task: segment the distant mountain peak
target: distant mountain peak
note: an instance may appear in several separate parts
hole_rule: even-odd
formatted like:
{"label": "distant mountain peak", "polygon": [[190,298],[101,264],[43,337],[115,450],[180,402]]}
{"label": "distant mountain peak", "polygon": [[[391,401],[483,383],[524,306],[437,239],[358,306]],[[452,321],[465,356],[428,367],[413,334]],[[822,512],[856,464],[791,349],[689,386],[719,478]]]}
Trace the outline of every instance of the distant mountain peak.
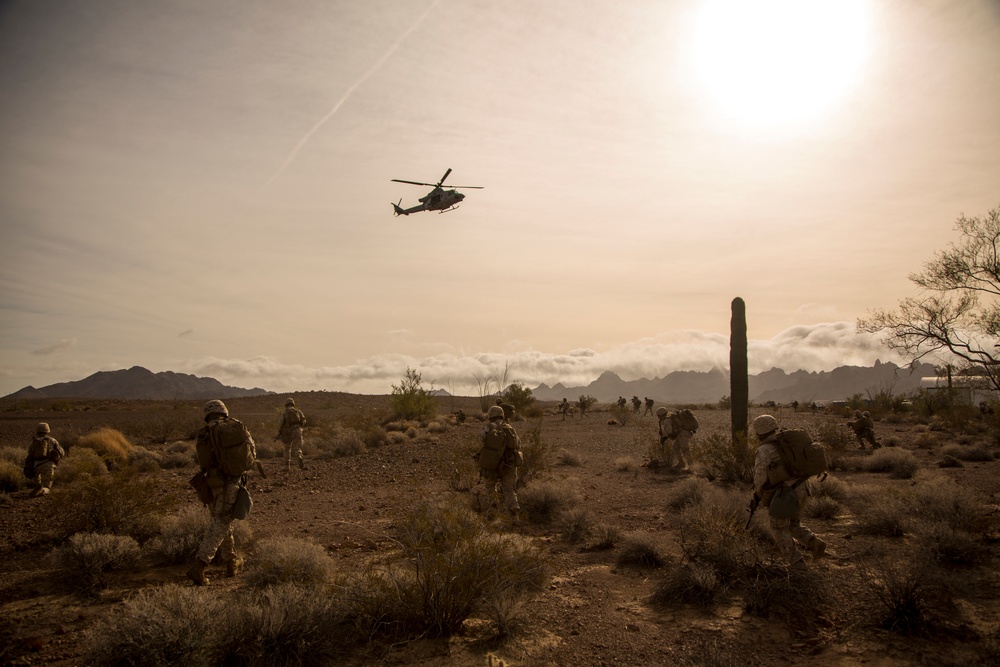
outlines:
{"label": "distant mountain peak", "polygon": [[216,379],[168,371],[155,373],[141,366],[134,366],[127,369],[112,371],[99,371],[81,380],[54,384],[37,389],[29,386],[11,394],[7,398],[76,398],[166,400],[195,400],[217,398],[221,399],[272,394],[268,391],[260,388],[247,389],[224,385]]}

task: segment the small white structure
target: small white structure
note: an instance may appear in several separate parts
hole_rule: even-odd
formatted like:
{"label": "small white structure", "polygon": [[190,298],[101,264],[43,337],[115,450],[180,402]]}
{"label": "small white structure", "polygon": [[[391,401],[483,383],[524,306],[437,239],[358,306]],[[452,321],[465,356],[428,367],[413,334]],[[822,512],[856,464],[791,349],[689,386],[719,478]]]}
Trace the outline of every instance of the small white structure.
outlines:
{"label": "small white structure", "polygon": [[[954,400],[958,403],[976,406],[982,401],[989,401],[997,396],[991,388],[990,379],[984,376],[952,376],[951,384]],[[947,391],[949,382],[947,377],[922,377],[920,381],[920,388],[931,394]]]}

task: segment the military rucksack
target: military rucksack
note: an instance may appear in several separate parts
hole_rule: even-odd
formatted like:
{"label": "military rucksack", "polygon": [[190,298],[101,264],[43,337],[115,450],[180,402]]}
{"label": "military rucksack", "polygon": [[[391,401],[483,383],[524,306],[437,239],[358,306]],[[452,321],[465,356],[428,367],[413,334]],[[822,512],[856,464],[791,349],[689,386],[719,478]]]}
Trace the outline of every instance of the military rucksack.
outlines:
{"label": "military rucksack", "polygon": [[494,470],[499,467],[508,444],[512,440],[511,435],[506,431],[511,427],[501,424],[490,423],[483,438],[483,445],[478,455],[479,466],[483,470]]}
{"label": "military rucksack", "polygon": [[809,433],[802,429],[779,430],[775,442],[789,479],[802,478],[823,474],[829,469],[824,446],[820,443],[813,441]]}
{"label": "military rucksack", "polygon": [[700,425],[699,422],[693,412],[689,409],[684,408],[676,413],[679,425],[683,429],[693,433],[697,431]]}
{"label": "military rucksack", "polygon": [[305,419],[303,413],[295,407],[290,406],[285,408],[284,423],[285,426],[300,426],[304,425]]}
{"label": "military rucksack", "polygon": [[226,477],[239,477],[249,470],[256,461],[255,445],[251,435],[242,422],[233,418],[225,418],[207,426],[203,437],[199,437],[196,448],[199,465],[205,469],[217,465]]}

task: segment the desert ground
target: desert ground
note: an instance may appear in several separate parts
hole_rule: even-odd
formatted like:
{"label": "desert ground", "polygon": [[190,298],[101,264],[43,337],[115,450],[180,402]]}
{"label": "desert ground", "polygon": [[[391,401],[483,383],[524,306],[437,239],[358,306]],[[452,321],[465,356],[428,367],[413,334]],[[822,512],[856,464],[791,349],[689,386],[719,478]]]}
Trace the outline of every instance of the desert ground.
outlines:
{"label": "desert ground", "polygon": [[[255,508],[236,536],[248,564],[236,578],[224,578],[221,565],[210,567],[211,586],[197,590],[185,576],[186,563],[164,563],[149,551],[155,532],[144,535],[138,565],[101,574],[100,584],[81,590],[68,564],[51,556],[68,542],[64,499],[93,477],[70,472],[83,455],[85,436],[102,427],[115,429],[159,464],[133,468],[118,461],[116,469],[148,479],[165,517],[204,510],[186,482],[197,471],[191,438],[200,424],[200,401],[6,401],[0,404],[0,452],[23,455],[37,421],[47,421],[57,439],[71,445],[49,496],[32,497],[23,477],[0,497],[0,663],[7,665],[87,665],[93,643],[110,641],[107,622],[138,594],[174,584],[223,600],[239,600],[261,566],[260,546],[274,540],[316,545],[343,576],[395,557],[407,518],[419,504],[435,502],[473,510],[491,532],[519,534],[539,553],[546,577],[503,613],[503,629],[484,608],[474,608],[455,633],[373,637],[334,656],[311,656],[306,645],[295,664],[390,665],[951,665],[1000,664],[1000,459],[996,420],[972,414],[960,423],[912,414],[878,416],[875,429],[884,447],[875,453],[859,449],[842,416],[776,406],[751,409],[751,417],[770,411],[785,427],[800,427],[827,441],[832,470],[812,498],[819,508],[802,521],[829,543],[826,556],[801,573],[786,571],[767,536],[765,512],[758,512],[746,533],[754,564],[730,580],[694,530],[714,506],[721,514],[750,497],[749,485],[723,482],[706,451],[729,438],[729,411],[696,409],[701,426],[692,443],[698,460],[689,475],[647,465],[657,429],[655,417],[631,414],[621,421],[605,408],[564,420],[551,402],[513,426],[543,453],[521,491],[523,511],[518,519],[486,511],[485,488],[472,461],[483,424],[479,398],[439,397],[436,418],[406,424],[390,419],[390,397],[313,392],[293,394],[310,422],[305,433],[306,467],[285,472],[272,441],[284,395],[227,400],[232,415],[246,422],[255,437],[267,477],[249,476]],[[562,495],[560,509],[553,512],[529,491],[545,486]],[[905,454],[904,465],[870,466],[883,449]],[[714,550],[742,560],[743,536]],[[359,441],[350,431],[370,433],[375,424],[384,432],[381,439]],[[742,531],[747,515],[741,509],[727,525]],[[312,596],[338,595],[335,587],[312,589]],[[705,495],[719,494],[716,506],[700,501]]]}

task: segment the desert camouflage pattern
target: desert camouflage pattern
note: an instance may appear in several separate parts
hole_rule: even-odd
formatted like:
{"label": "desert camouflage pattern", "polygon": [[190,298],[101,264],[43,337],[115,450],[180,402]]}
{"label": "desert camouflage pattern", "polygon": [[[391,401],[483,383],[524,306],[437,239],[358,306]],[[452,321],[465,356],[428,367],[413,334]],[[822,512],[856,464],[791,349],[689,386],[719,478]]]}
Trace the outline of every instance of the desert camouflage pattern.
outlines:
{"label": "desert camouflage pattern", "polygon": [[282,412],[279,424],[279,438],[285,446],[285,457],[286,467],[290,467],[293,452],[297,458],[301,467],[303,460],[303,427],[307,421],[303,412],[288,404]]}
{"label": "desert camouflage pattern", "polygon": [[[808,495],[808,482],[804,482],[794,487],[796,496],[799,502],[799,512],[791,517],[783,519],[769,518],[769,523],[772,536],[782,556],[790,566],[803,562],[803,556],[796,546],[795,541],[807,547],[811,547],[817,538],[812,531],[800,523],[801,511]],[[772,435],[764,440],[758,448],[756,454],[754,472],[754,490],[761,498],[761,507],[768,507],[775,490],[764,489],[768,482],[768,471],[783,466],[778,447],[775,443],[777,435]],[[789,480],[783,483],[792,487],[794,480]]]}
{"label": "desert camouflage pattern", "polygon": [[233,519],[231,515],[240,480],[227,478],[221,487],[213,487],[214,501],[209,507],[211,515],[211,521],[203,536],[196,555],[198,559],[205,563],[210,563],[218,550],[222,559],[228,562],[236,558],[236,554],[233,533]]}
{"label": "desert camouflage pattern", "polygon": [[53,483],[57,464],[49,458],[50,452],[60,448],[58,441],[49,435],[36,435],[29,446],[29,455],[33,458],[35,476],[32,481],[35,488],[35,495],[50,493]]}
{"label": "desert camouflage pattern", "polygon": [[[516,488],[518,476],[517,471],[516,452],[520,451],[520,441],[513,427],[505,424],[504,428],[509,430],[515,441],[513,447],[509,443],[497,468],[490,470],[481,469],[481,474],[486,483],[491,507],[504,507],[512,514],[518,513],[520,509]],[[484,443],[489,426],[482,431],[481,438]]]}

